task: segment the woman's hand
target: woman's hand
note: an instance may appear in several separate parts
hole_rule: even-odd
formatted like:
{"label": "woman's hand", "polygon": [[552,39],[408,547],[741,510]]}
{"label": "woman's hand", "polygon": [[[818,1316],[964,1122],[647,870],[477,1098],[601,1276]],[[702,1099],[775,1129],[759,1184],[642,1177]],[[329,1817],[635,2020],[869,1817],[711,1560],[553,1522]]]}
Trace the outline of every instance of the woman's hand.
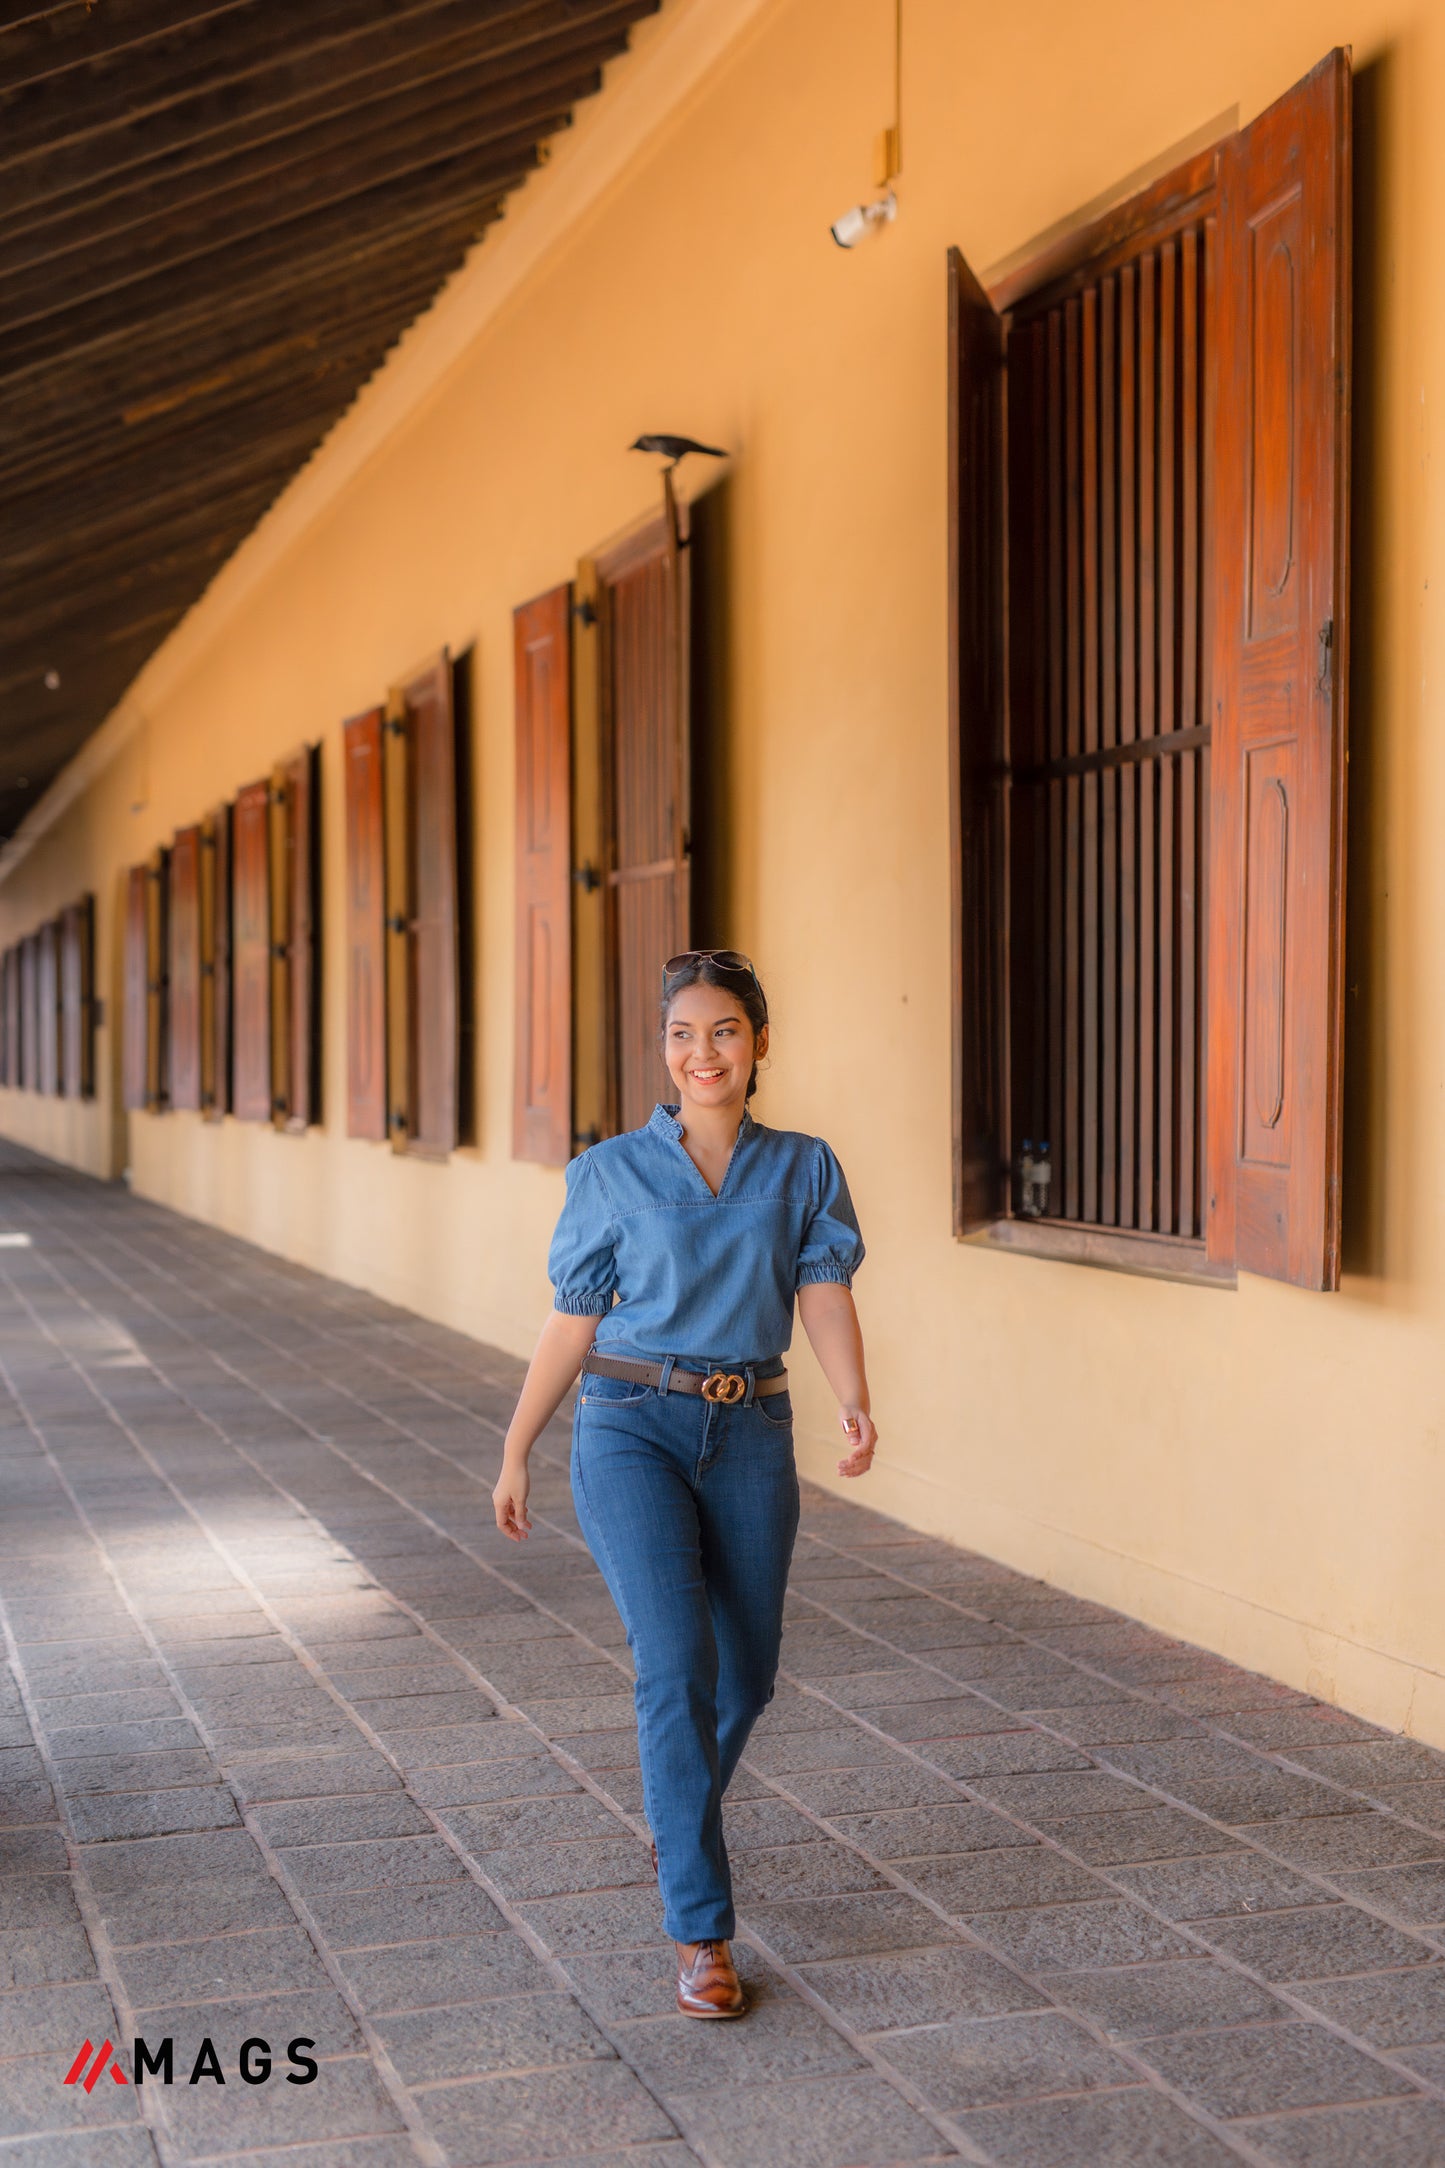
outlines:
{"label": "woman's hand", "polygon": [[525,1461],[517,1462],[505,1455],[501,1474],[492,1494],[497,1526],[504,1535],[516,1542],[524,1542],[532,1529],[527,1510],[529,1478]]}
{"label": "woman's hand", "polygon": [[870,1471],[878,1434],[866,1409],[845,1406],[839,1410],[840,1424],[851,1448],[850,1452],[837,1463],[837,1472],[844,1477],[858,1477]]}

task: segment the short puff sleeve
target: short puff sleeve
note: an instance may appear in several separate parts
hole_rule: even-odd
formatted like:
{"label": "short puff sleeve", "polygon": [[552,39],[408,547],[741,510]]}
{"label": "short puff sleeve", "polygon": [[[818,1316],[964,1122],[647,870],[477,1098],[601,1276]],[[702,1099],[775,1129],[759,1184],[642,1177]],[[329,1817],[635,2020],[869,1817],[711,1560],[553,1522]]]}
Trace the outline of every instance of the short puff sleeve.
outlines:
{"label": "short puff sleeve", "polygon": [[603,1316],[611,1309],[617,1281],[611,1202],[590,1152],[585,1152],[566,1166],[566,1196],[549,1251],[548,1274],[554,1288],[554,1309],[575,1316]]}
{"label": "short puff sleeve", "polygon": [[811,1217],[805,1229],[796,1268],[795,1289],[811,1284],[830,1283],[851,1287],[853,1276],[866,1252],[844,1174],[834,1152],[821,1140],[815,1140]]}

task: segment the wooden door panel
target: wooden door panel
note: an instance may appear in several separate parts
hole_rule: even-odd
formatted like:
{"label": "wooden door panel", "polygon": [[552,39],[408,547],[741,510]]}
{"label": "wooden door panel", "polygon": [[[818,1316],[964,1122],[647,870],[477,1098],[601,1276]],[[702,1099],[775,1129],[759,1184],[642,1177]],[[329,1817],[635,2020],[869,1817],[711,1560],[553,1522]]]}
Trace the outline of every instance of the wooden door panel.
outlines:
{"label": "wooden door panel", "polygon": [[272,803],[273,1119],[288,1132],[301,1133],[317,1118],[318,1053],[316,1028],[318,983],[315,749],[307,747],[279,765],[272,778]]}
{"label": "wooden door panel", "polygon": [[230,806],[222,803],[202,824],[200,872],[201,980],[201,1105],[207,1120],[221,1120],[230,1107],[231,1008],[230,927],[231,921]]}
{"label": "wooden door panel", "polygon": [[271,972],[270,783],[262,780],[237,793],[232,816],[232,941],[233,1112],[239,1120],[266,1121],[272,1117],[271,1041]]}
{"label": "wooden door panel", "polygon": [[685,645],[688,604],[687,560],[669,484],[665,514],[596,562],[600,615],[601,714],[608,967],[608,1127],[635,1128],[670,1085],[656,1050],[657,1004],[663,962],[690,943],[691,913],[689,727]]}
{"label": "wooden door panel", "polygon": [[383,757],[384,711],[377,706],[343,725],[346,823],[346,933],[347,1135],[381,1142],[387,1136],[385,882],[386,878]]}
{"label": "wooden door panel", "polygon": [[178,829],[171,847],[169,933],[170,1052],[170,1104],[175,1109],[200,1110],[201,1101],[201,962],[200,883],[201,837],[198,825]]}
{"label": "wooden door panel", "polygon": [[1348,592],[1346,565],[1350,380],[1350,61],[1339,50],[1225,148],[1221,177],[1219,305],[1223,364],[1217,424],[1218,601],[1214,657],[1216,719],[1211,811],[1215,948],[1210,975],[1210,1048],[1209,1253],[1243,1268],[1317,1289],[1338,1285],[1339,1249]]}
{"label": "wooden door panel", "polygon": [[409,794],[410,924],[409,1047],[410,1068],[406,1147],[425,1156],[445,1156],[457,1146],[460,1078],[457,802],[455,733],[450,660],[444,652],[396,689],[395,699],[406,729]]}
{"label": "wooden door panel", "polygon": [[146,1009],[147,1005],[146,914],[147,868],[135,865],[126,872],[124,895],[123,934],[122,1099],[126,1110],[138,1110],[146,1106]]}
{"label": "wooden door panel", "polygon": [[35,1091],[39,1089],[39,1017],[38,938],[33,934],[24,938],[20,946],[21,968],[21,1080],[24,1090]]}
{"label": "wooden door panel", "polygon": [[571,820],[571,587],[569,582],[517,610],[514,616],[516,707],[516,971],[513,1151],[516,1158],[563,1165],[572,1151]]}
{"label": "wooden door panel", "polygon": [[948,258],[949,360],[949,540],[952,904],[954,959],[953,1065],[954,1091],[954,1232],[963,1236],[993,1221],[1007,1210],[1008,1127],[1005,1114],[1005,989],[1008,950],[1004,789],[1003,325],[957,249]]}
{"label": "wooden door panel", "polygon": [[88,895],[62,913],[61,932],[62,1091],[67,1098],[90,1098],[94,1092],[93,898]]}
{"label": "wooden door panel", "polygon": [[38,930],[36,937],[37,1090],[48,1096],[57,1096],[60,1088],[60,990],[58,925],[49,921]]}
{"label": "wooden door panel", "polygon": [[170,1035],[169,1026],[169,934],[170,852],[164,847],[155,853],[147,869],[146,896],[146,1104],[157,1112],[169,1106]]}

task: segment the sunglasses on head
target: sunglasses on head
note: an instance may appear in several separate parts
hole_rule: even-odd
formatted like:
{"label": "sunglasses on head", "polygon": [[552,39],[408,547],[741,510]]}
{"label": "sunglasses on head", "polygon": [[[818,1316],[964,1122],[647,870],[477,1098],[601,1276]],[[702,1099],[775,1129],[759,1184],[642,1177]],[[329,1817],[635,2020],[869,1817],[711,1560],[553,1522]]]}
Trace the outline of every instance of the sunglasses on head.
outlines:
{"label": "sunglasses on head", "polygon": [[740,951],[729,948],[686,950],[668,959],[663,968],[663,984],[699,962],[709,961],[726,970],[747,974],[761,991],[756,971],[750,959]]}

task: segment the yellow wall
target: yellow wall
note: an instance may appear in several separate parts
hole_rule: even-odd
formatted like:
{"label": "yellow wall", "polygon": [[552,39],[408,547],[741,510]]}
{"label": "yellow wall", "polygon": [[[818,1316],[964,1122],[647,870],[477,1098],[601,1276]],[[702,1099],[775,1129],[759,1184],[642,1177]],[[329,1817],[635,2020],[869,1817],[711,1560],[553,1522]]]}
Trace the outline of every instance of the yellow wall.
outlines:
{"label": "yellow wall", "polygon": [[[869,188],[872,137],[888,116],[889,0],[770,0],[429,395],[146,708],[146,722],[0,889],[0,939],[8,941],[88,884],[98,891],[101,984],[112,996],[119,870],[308,735],[324,738],[325,1125],[301,1139],[174,1114],[124,1120],[0,1094],[4,1131],[94,1169],[129,1163],[137,1190],[521,1352],[547,1306],[544,1254],[562,1175],[512,1161],[512,609],[656,501],[655,465],[624,450],[639,428],[680,428],[732,448],[732,936],[759,958],[778,1019],[763,1118],[826,1133],[849,1169],[871,1250],[859,1287],[884,1446],[867,1501],[1445,1744],[1445,1209],[1445,852],[1445,569],[1436,560],[1445,497],[1432,466],[1445,343],[1437,238],[1445,223],[1445,15],[1432,0],[1216,0],[1202,12],[1137,0],[997,9],[951,0],[906,0],[905,172],[897,227],[851,256],[829,242],[827,223]],[[1331,1299],[1245,1278],[1235,1293],[1196,1289],[960,1247],[949,1238],[949,932],[945,725],[944,246],[956,241],[982,270],[1224,115],[1248,119],[1337,42],[1353,41],[1360,76],[1357,526],[1345,1286]],[[475,650],[479,1146],[440,1168],[343,1137],[340,722],[441,641]],[[820,1380],[801,1355],[801,1459],[824,1480],[835,1448]],[[638,41],[677,35],[679,3]],[[562,185],[567,151],[535,186]]]}

